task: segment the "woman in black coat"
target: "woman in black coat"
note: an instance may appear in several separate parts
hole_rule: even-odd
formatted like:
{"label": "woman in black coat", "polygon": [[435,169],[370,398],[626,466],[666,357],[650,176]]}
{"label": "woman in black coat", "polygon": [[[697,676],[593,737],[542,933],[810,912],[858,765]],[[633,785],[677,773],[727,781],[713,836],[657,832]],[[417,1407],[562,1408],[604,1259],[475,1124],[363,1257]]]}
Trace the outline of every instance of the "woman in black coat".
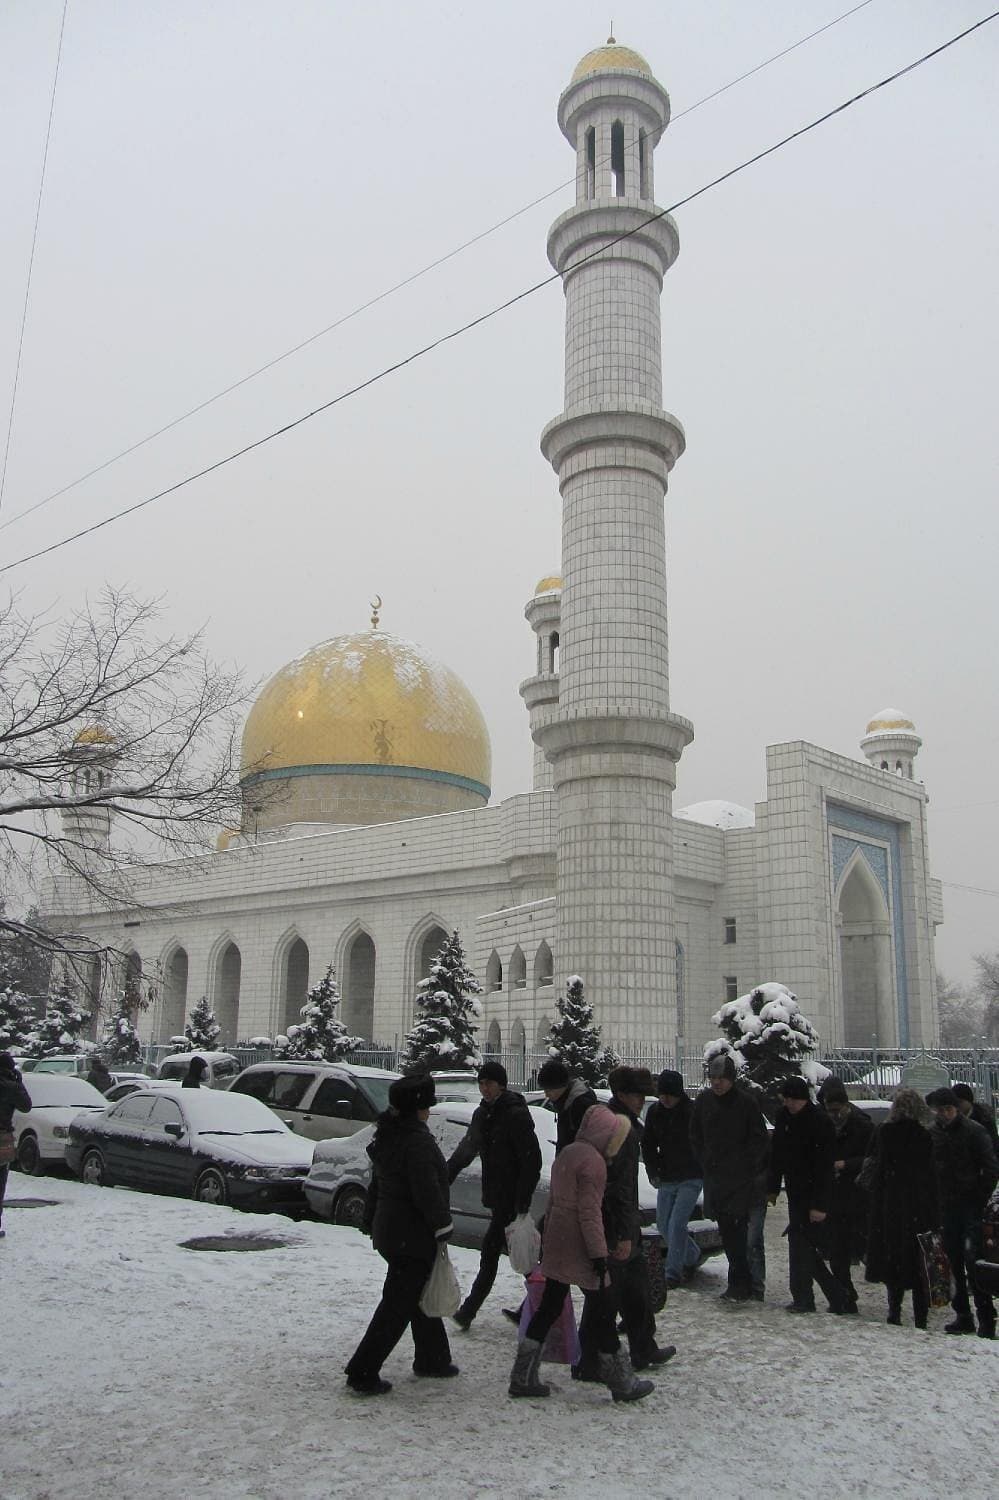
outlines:
{"label": "woman in black coat", "polygon": [[402,1337],[406,1327],[411,1325],[415,1350],[414,1373],[421,1376],[443,1377],[457,1375],[442,1319],[427,1317],[419,1308],[420,1298],[437,1256],[439,1243],[452,1235],[447,1171],[443,1155],[425,1123],[436,1097],[433,1079],[422,1076],[396,1079],[389,1090],[390,1107],[379,1118],[368,1153],[374,1167],[364,1223],[375,1248],[388,1264],[381,1300],[358,1347],[346,1366],[347,1386],[360,1395],[384,1395],[392,1386],[380,1376],[381,1365]]}
{"label": "woman in black coat", "polygon": [[[31,1100],[23,1084],[20,1072],[16,1069],[13,1058],[8,1052],[0,1052],[0,1138],[6,1137],[11,1148],[13,1144],[12,1119],[14,1111],[27,1112],[32,1108]],[[9,1168],[9,1162],[0,1162],[0,1218],[2,1218],[2,1210]],[[0,1224],[0,1238],[6,1233]]]}
{"label": "woman in black coat", "polygon": [[[924,1279],[922,1257],[917,1235],[940,1225],[931,1137],[923,1123],[926,1113],[924,1102],[915,1089],[897,1089],[888,1121],[876,1132],[872,1147],[873,1171],[868,1189],[871,1201],[865,1280],[885,1283],[888,1297],[888,1324],[899,1325],[905,1290],[911,1290],[915,1327],[927,1328],[928,1298]],[[866,1162],[863,1176],[868,1178],[871,1170]]]}

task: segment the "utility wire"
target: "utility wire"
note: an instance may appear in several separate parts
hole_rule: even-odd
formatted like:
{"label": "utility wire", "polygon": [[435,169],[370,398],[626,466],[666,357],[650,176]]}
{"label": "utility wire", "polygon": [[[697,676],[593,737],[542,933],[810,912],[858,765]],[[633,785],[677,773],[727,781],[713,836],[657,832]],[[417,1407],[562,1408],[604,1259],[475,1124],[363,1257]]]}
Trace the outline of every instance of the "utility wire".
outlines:
{"label": "utility wire", "polygon": [[33,270],[53,119],[68,1],[64,0],[59,36],[37,200],[16,358],[10,409],[0,480],[0,508],[2,508],[12,434]]}
{"label": "utility wire", "polygon": [[[306,338],[133,443],[72,481],[27,507],[0,524],[1,531],[30,515],[148,444],[367,311],[478,244],[575,183],[574,175],[379,293]],[[673,123],[747,79],[870,4],[874,0],[862,0],[859,4],[672,116]]]}
{"label": "utility wire", "polygon": [[999,890],[970,886],[942,880],[940,883],[943,887],[968,892],[989,896],[999,897]]}
{"label": "utility wire", "polygon": [[[554,282],[561,280],[560,273],[555,272],[449,332],[444,334],[352,387],[276,429],[167,487],[55,542],[0,567],[1,574],[57,550],[120,520],[222,468],[347,400],[408,365],[498,316]],[[583,257],[573,265],[575,269],[602,255],[658,220],[701,197],[713,189],[799,139],[858,103],[910,73],[999,17],[996,10],[909,64],[836,106],[817,118],[713,179],[671,205],[648,216],[635,226]]]}

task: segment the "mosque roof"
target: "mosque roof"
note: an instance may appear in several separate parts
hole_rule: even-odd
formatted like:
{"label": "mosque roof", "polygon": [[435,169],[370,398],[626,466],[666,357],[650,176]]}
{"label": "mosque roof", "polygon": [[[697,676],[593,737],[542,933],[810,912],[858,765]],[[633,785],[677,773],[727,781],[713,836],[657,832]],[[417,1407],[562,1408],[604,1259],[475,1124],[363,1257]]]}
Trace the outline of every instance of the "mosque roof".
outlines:
{"label": "mosque roof", "polygon": [[866,734],[889,733],[915,733],[915,727],[912,721],[902,712],[893,708],[886,708],[875,715],[868,724],[866,730]]}
{"label": "mosque roof", "polygon": [[725,830],[751,828],[755,826],[755,814],[750,809],[728,801],[717,799],[710,799],[687,806],[675,812],[676,818]]}
{"label": "mosque roof", "polygon": [[585,55],[576,66],[571,81],[575,83],[588,76],[601,72],[633,71],[641,73],[650,78],[654,77],[650,66],[643,56],[629,47],[618,45],[612,35],[605,45],[594,49]]}
{"label": "mosque roof", "polygon": [[488,797],[491,768],[490,739],[479,705],[459,677],[416,644],[378,629],[339,636],[320,644],[280,669],[264,686],[248,716],[243,734],[241,764],[243,777],[290,768],[350,767],[361,773],[372,768],[407,767],[426,773],[444,773],[478,784]]}
{"label": "mosque roof", "polygon": [[536,586],[534,591],[535,597],[548,593],[555,592],[561,592],[563,584],[562,575],[548,575],[540,580]]}
{"label": "mosque roof", "polygon": [[98,725],[84,727],[75,737],[72,743],[76,746],[110,746],[116,743],[115,738],[110,732]]}

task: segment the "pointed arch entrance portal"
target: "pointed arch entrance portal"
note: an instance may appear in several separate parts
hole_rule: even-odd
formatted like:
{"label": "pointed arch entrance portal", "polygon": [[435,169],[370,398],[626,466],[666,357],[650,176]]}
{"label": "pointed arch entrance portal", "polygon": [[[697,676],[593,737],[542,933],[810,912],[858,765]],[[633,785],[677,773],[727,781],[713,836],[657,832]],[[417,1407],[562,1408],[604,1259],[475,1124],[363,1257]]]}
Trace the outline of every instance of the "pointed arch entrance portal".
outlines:
{"label": "pointed arch entrance portal", "polygon": [[893,975],[892,932],[888,908],[879,882],[862,853],[858,849],[845,869],[839,886],[837,912],[844,1040],[846,1046],[869,1047],[874,1037],[881,1046],[897,1045]]}

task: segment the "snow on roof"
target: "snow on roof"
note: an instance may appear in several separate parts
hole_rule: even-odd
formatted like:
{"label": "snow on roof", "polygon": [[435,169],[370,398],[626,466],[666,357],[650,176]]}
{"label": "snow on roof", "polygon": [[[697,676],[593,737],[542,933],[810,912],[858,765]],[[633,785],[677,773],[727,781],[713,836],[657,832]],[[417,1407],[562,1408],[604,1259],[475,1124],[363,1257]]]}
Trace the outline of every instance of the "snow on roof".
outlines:
{"label": "snow on roof", "polygon": [[720,799],[710,799],[687,806],[675,812],[676,818],[708,826],[712,826],[723,830],[753,828],[755,824],[755,815],[753,811],[738,804]]}

